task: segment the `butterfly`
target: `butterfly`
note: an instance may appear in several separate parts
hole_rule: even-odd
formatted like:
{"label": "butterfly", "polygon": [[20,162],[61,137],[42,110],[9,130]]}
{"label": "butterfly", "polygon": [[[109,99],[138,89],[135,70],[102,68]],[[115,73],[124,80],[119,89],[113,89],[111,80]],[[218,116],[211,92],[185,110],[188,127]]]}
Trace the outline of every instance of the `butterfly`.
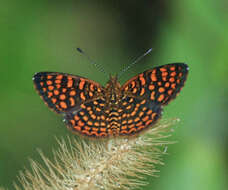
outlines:
{"label": "butterfly", "polygon": [[189,67],[183,63],[172,63],[150,69],[133,77],[122,85],[117,81],[117,76],[111,76],[105,87],[102,86],[98,83],[83,77],[69,74],[56,72],[40,72],[35,74],[33,78],[35,87],[41,97],[48,107],[57,113],[62,115],[67,126],[72,132],[86,136],[98,138],[124,136],[126,137],[136,135],[149,128],[153,127],[154,125],[162,115],[163,107],[176,97],[181,90],[187,78]]}

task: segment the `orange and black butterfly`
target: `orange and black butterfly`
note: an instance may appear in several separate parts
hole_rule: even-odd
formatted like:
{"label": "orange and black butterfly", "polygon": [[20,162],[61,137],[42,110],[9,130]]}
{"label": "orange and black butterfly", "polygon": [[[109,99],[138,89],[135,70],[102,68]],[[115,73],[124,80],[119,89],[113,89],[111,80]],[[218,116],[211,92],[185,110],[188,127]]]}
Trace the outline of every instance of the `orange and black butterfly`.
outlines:
{"label": "orange and black butterfly", "polygon": [[42,72],[35,74],[34,79],[33,77],[34,84],[39,94],[47,105],[50,108],[59,114],[62,114],[67,125],[70,130],[89,137],[95,137],[99,138],[103,137],[120,136],[131,136],[137,134],[146,129],[153,126],[160,117],[164,106],[174,99],[183,87],[187,77],[188,71],[188,66],[183,63],[174,63],[153,68],[135,76],[121,86],[116,77],[111,77],[104,88],[98,83],[86,78],[69,74],[54,72]]}

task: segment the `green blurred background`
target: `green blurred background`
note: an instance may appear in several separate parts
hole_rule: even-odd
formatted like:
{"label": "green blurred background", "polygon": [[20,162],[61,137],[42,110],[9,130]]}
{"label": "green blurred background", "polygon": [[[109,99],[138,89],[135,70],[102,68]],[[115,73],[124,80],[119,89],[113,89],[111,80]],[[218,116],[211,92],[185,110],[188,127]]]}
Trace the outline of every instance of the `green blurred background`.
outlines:
{"label": "green blurred background", "polygon": [[56,145],[55,137],[71,135],[64,125],[61,117],[56,115],[47,108],[34,90],[32,79],[35,72],[44,71],[54,71],[70,73],[87,77],[104,85],[108,78],[91,65],[88,60],[77,52],[75,48],[80,47],[109,73],[116,73],[150,48],[154,48],[151,54],[146,57],[121,77],[121,84],[138,73],[155,66],[175,62],[186,62],[190,68],[190,72],[186,85],[178,98],[165,108],[164,118],[180,117],[181,121],[172,138],[180,142],[174,145],[170,145],[168,151],[169,155],[164,157],[166,165],[157,167],[161,170],[159,178],[148,178],[149,184],[143,189],[176,190],[190,190],[195,189],[204,190],[227,189],[228,171],[228,128],[227,123],[228,100],[227,96],[228,92],[227,78],[228,70],[228,1],[224,0],[213,1],[209,0],[182,0],[126,1],[115,0],[111,1],[54,1],[40,0],[32,1],[0,0],[0,7],[0,58],[0,83],[1,87],[0,94],[1,107],[0,124],[0,185],[13,190],[11,182],[16,181],[19,171],[29,167],[28,157],[40,161],[36,148],[42,149],[46,155],[51,156],[52,150]]}

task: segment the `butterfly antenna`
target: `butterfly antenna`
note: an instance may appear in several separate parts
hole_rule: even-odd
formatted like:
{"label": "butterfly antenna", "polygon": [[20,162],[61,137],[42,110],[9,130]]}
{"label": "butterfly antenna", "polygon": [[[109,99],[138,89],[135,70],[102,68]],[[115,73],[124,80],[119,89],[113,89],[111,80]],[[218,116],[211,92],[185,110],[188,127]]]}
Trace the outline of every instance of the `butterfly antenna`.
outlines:
{"label": "butterfly antenna", "polygon": [[124,72],[126,72],[128,70],[134,65],[138,62],[148,54],[152,51],[152,48],[149,49],[142,55],[135,59],[135,61],[134,61],[126,67],[118,74],[118,78],[120,78]]}
{"label": "butterfly antenna", "polygon": [[91,64],[95,66],[98,70],[107,75],[109,74],[107,73],[106,73],[102,66],[93,61],[84,51],[81,50],[83,49],[77,48],[76,48],[78,52],[82,54],[89,60]]}

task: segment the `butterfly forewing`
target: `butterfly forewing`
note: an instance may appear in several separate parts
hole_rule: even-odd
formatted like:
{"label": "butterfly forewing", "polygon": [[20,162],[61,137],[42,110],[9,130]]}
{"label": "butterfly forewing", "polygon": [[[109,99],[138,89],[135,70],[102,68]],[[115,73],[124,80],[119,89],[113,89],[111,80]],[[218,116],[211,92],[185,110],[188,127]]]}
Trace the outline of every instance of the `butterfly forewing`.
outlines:
{"label": "butterfly forewing", "polygon": [[172,63],[174,64],[169,64],[153,68],[154,69],[148,70],[134,77],[125,83],[122,87],[123,91],[136,97],[138,97],[150,100],[160,105],[164,105],[169,103],[171,100],[175,98],[180,91],[183,86],[187,77],[188,71],[188,67],[186,64],[182,63]]}
{"label": "butterfly forewing", "polygon": [[65,113],[77,108],[83,102],[91,100],[99,96],[102,92],[103,88],[97,83],[88,79],[81,77],[73,75],[63,73],[51,72],[41,72],[34,75],[33,81],[36,88],[39,94],[47,105],[52,109],[58,113]]}

